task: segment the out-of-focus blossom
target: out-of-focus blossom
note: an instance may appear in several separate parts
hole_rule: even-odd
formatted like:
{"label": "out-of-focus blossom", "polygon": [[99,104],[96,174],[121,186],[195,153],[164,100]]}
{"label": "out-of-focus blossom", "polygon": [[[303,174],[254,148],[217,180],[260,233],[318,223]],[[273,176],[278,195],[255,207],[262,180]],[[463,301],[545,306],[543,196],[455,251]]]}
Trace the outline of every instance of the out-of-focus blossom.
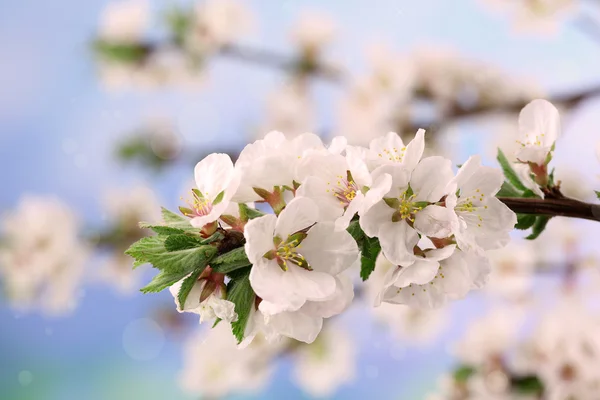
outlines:
{"label": "out-of-focus blossom", "polygon": [[198,2],[195,9],[195,14],[194,23],[188,36],[186,44],[190,50],[198,52],[201,55],[217,50],[222,47],[232,43],[246,34],[252,29],[253,23],[253,17],[243,1],[229,0],[208,0],[206,1]]}
{"label": "out-of-focus blossom", "polygon": [[525,106],[521,111],[519,117],[519,128],[521,148],[517,151],[516,158],[521,162],[528,162],[541,166],[547,164],[549,156],[551,156],[554,149],[554,145],[561,132],[560,116],[558,110],[548,101],[541,99],[536,99]]}
{"label": "out-of-focus blossom", "polygon": [[319,336],[316,341],[309,345],[302,345],[296,351],[295,357],[294,380],[302,389],[312,396],[317,397],[331,397],[342,385],[350,383],[354,379],[356,371],[356,345],[346,330],[327,326]]}
{"label": "out-of-focus blossom", "polygon": [[531,242],[515,239],[502,249],[494,250],[487,253],[490,258],[491,270],[490,277],[485,289],[488,293],[502,297],[511,300],[519,300],[524,299],[530,293],[533,282],[537,259],[534,248]]}
{"label": "out-of-focus blossom", "polygon": [[292,80],[271,93],[267,101],[266,120],[264,124],[267,129],[261,129],[261,132],[274,130],[285,132],[286,136],[290,138],[294,138],[306,132],[314,131],[315,125],[314,105],[309,92],[309,88],[305,81],[298,80]]}
{"label": "out-of-focus blossom", "polygon": [[277,352],[278,347],[273,344],[267,344],[262,337],[257,337],[246,349],[239,349],[235,339],[231,334],[231,326],[225,322],[221,322],[213,329],[201,332],[192,337],[184,346],[184,366],[180,376],[181,387],[187,392],[209,398],[218,398],[235,393],[240,394],[257,393],[266,385],[273,371],[273,357]]}
{"label": "out-of-focus blossom", "polygon": [[115,286],[121,293],[130,293],[138,288],[139,280],[139,272],[132,269],[133,263],[131,257],[125,255],[124,252],[128,246],[148,233],[139,228],[139,222],[157,222],[160,218],[160,204],[153,190],[146,186],[139,185],[129,189],[112,189],[107,192],[104,199],[104,206],[107,220],[111,229],[111,243],[105,243],[113,248],[106,261],[100,268],[98,275],[104,281]]}
{"label": "out-of-focus blossom", "polygon": [[578,0],[514,0],[509,2],[500,0],[486,0],[485,2],[489,4],[491,8],[509,14],[514,21],[515,28],[519,31],[528,32],[534,32],[544,34],[553,34],[557,32],[561,24],[576,14],[578,10]]}
{"label": "out-of-focus blossom", "polygon": [[10,303],[18,309],[39,309],[46,314],[63,314],[72,310],[76,305],[83,276],[84,266],[89,252],[88,247],[78,237],[79,224],[73,212],[64,204],[55,198],[35,197],[24,197],[14,212],[5,216],[2,222],[2,228],[0,252],[0,274],[2,278],[5,293]]}
{"label": "out-of-focus blossom", "polygon": [[123,0],[121,1],[111,1],[104,9],[101,17],[99,34],[102,39],[112,43],[127,44],[139,42],[142,38],[147,28],[150,18],[148,0]]}
{"label": "out-of-focus blossom", "polygon": [[291,37],[293,42],[301,48],[304,52],[311,53],[317,52],[323,47],[329,44],[335,38],[336,27],[334,21],[328,17],[320,14],[312,13],[304,13],[299,19],[292,28]]}

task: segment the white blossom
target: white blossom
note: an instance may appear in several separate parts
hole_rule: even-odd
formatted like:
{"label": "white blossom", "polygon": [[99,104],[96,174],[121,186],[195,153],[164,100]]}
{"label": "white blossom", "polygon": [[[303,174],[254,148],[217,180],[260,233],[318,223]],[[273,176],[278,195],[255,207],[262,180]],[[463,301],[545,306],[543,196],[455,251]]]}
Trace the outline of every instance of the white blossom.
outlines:
{"label": "white blossom", "polygon": [[533,281],[537,260],[534,247],[528,242],[522,240],[510,242],[503,248],[486,252],[490,259],[491,269],[490,277],[485,289],[488,293],[512,300],[520,300],[525,298],[529,294],[532,289]]}
{"label": "white blossom", "polygon": [[77,301],[89,248],[78,237],[79,224],[73,212],[64,204],[54,198],[38,197],[23,197],[14,213],[5,215],[2,224],[2,245],[0,249],[0,273],[9,302],[19,309],[29,309],[36,308],[47,314],[62,314],[72,311]]}
{"label": "white blossom", "polygon": [[301,15],[301,16],[292,29],[291,36],[293,42],[304,50],[310,52],[319,50],[330,43],[333,39],[335,35],[336,27],[333,21],[328,17],[320,14],[312,13],[306,13]]}
{"label": "white blossom", "polygon": [[310,133],[303,134],[293,139],[287,139],[283,133],[275,131],[268,134],[264,138],[246,146],[241,152],[235,165],[241,176],[240,185],[233,199],[238,202],[248,202],[262,200],[261,196],[256,193],[256,188],[271,192],[276,188],[286,186],[290,188],[294,188],[294,181],[298,181],[296,173],[298,163],[304,156],[316,151],[326,151],[325,147],[319,137]]}
{"label": "white blossom", "polygon": [[377,236],[380,241],[383,253],[394,264],[407,266],[415,262],[413,249],[417,244],[420,234],[437,238],[444,238],[449,236],[454,229],[456,222],[456,216],[453,210],[433,203],[439,202],[446,194],[447,187],[453,176],[450,160],[435,156],[423,159],[416,167],[412,174],[406,169],[407,165],[412,165],[417,157],[407,151],[406,156],[397,162],[396,156],[392,157],[391,164],[383,165],[373,172],[373,179],[377,180],[382,174],[389,174],[392,178],[391,190],[385,195],[383,199],[366,211],[359,221],[362,228],[369,237]]}
{"label": "white blossom", "polygon": [[244,349],[239,349],[234,338],[231,334],[231,326],[225,322],[221,322],[213,329],[201,332],[193,336],[184,346],[184,368],[180,375],[181,386],[187,392],[209,398],[216,398],[235,393],[243,394],[259,392],[268,382],[273,372],[272,358],[276,354],[277,346],[258,339]]}
{"label": "white blossom", "polygon": [[149,6],[147,0],[123,0],[119,1],[110,1],[103,11],[100,23],[100,30],[99,34],[102,39],[112,43],[126,44],[139,42],[142,38],[147,28],[150,18],[149,11]]}
{"label": "white blossom", "polygon": [[519,117],[519,127],[521,148],[517,152],[517,159],[522,162],[530,162],[541,166],[547,164],[547,158],[552,152],[555,142],[558,138],[561,132],[560,116],[558,110],[548,101],[541,99],[537,99],[532,101],[521,110]]}
{"label": "white blossom", "polygon": [[330,397],[343,385],[353,382],[356,372],[356,344],[345,329],[334,327],[326,327],[313,344],[301,346],[295,353],[294,374],[294,382],[313,397]]}
{"label": "white blossom", "polygon": [[509,235],[517,222],[515,213],[499,200],[495,196],[504,181],[504,177],[500,169],[482,166],[480,156],[473,156],[462,165],[457,174],[450,184],[451,190],[446,202],[447,206],[454,209],[458,218],[454,233],[458,245],[462,250],[475,251],[482,255],[484,250],[498,249],[506,245],[510,239]]}
{"label": "white blossom", "polygon": [[315,117],[314,103],[310,96],[309,88],[305,81],[298,80],[294,80],[277,89],[270,94],[267,100],[266,119],[265,125],[267,129],[261,131],[268,131],[275,130],[287,133],[286,137],[291,138],[296,137],[306,132],[312,131],[315,127],[316,122]]}
{"label": "white blossom", "polygon": [[180,303],[178,296],[180,290],[183,283],[187,277],[168,288],[174,297],[178,312],[188,312],[195,313],[200,315],[200,323],[218,318],[227,322],[232,322],[237,320],[237,315],[235,312],[235,304],[225,299],[226,295],[226,289],[224,281],[224,275],[212,272],[211,268],[207,266],[203,273],[199,277],[190,291],[183,306]]}
{"label": "white blossom", "polygon": [[232,43],[251,31],[253,24],[253,17],[243,2],[232,0],[208,0],[197,3],[195,10],[195,24],[192,29],[188,38],[188,46],[192,49],[202,52],[213,51],[221,47]]}
{"label": "white blossom", "polygon": [[239,185],[240,177],[228,155],[220,153],[212,153],[197,164],[194,171],[197,188],[192,190],[193,200],[190,204],[190,208],[186,210],[186,215],[192,218],[190,222],[192,226],[200,228],[217,220],[226,210]]}
{"label": "white blossom", "polygon": [[269,313],[274,314],[285,311],[296,311],[308,301],[325,301],[336,292],[336,282],[335,277],[354,263],[358,256],[358,247],[347,231],[336,231],[332,223],[318,222],[319,215],[317,205],[311,199],[299,197],[289,203],[279,216],[267,215],[251,220],[246,226],[245,233],[246,243],[245,248],[249,259],[253,265],[250,275],[250,282],[256,294],[262,298],[261,310],[265,310],[265,301],[269,303]]}

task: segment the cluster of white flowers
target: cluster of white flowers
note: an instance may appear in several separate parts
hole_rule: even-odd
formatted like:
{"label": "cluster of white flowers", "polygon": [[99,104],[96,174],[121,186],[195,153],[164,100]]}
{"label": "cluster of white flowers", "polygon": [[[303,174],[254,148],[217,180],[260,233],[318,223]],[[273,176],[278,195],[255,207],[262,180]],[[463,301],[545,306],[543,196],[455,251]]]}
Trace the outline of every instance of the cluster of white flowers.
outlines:
{"label": "cluster of white flowers", "polygon": [[19,309],[36,308],[47,314],[63,314],[72,310],[78,301],[80,285],[83,277],[84,264],[88,254],[87,246],[78,239],[78,223],[72,211],[65,205],[54,198],[32,197],[24,197],[14,212],[5,216],[3,220],[0,249],[0,273],[7,298]]}
{"label": "cluster of white flowers", "polygon": [[[341,313],[353,300],[353,284],[344,271],[359,263],[359,248],[356,241],[347,230],[351,223],[372,240],[379,239],[383,256],[392,264],[379,287],[375,303],[387,302],[427,308],[438,307],[448,300],[463,297],[472,289],[483,285],[489,272],[485,251],[500,248],[505,245],[516,222],[515,214],[495,197],[504,179],[500,170],[481,165],[479,157],[471,157],[454,175],[450,161],[438,156],[423,158],[425,132],[421,129],[407,146],[395,132],[373,140],[368,148],[348,146],[343,138],[335,138],[328,147],[314,134],[304,134],[289,140],[281,132],[271,132],[264,138],[246,146],[235,164],[224,154],[211,154],[198,164],[195,171],[197,187],[188,208],[181,209],[191,220],[191,224],[208,235],[216,230],[219,218],[243,233],[247,257],[252,266],[249,277],[251,286],[258,299],[246,328],[245,343],[261,332],[269,338],[285,336],[309,343],[314,341],[322,327],[323,319]],[[198,312],[203,318],[215,316],[233,322],[237,317],[232,304],[225,300],[223,275],[209,271],[197,283],[197,295],[179,310]],[[269,203],[274,212],[243,223],[234,215],[227,214],[237,203],[258,202]]]}
{"label": "cluster of white flowers", "polygon": [[[145,36],[149,30],[150,8],[147,0],[125,0],[108,4],[101,17],[98,39],[100,49],[109,56],[100,60],[99,74],[105,87],[111,90],[120,90],[132,87],[139,88],[153,88],[165,85],[175,85],[185,88],[196,88],[204,85],[205,73],[202,67],[205,58],[238,39],[248,31],[252,24],[252,17],[242,3],[230,0],[210,0],[199,3],[190,15],[179,15],[175,17],[179,21],[174,33],[183,44],[170,44],[150,43]],[[188,52],[182,52],[178,45],[183,45]],[[185,32],[176,31],[183,28]]]}

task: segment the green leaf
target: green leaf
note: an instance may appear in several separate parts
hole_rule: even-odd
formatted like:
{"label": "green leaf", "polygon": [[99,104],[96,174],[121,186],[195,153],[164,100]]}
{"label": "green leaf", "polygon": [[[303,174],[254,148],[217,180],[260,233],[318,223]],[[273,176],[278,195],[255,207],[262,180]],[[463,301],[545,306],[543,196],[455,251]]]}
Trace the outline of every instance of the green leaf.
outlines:
{"label": "green leaf", "polygon": [[541,380],[537,376],[533,375],[527,375],[529,376],[515,377],[511,378],[511,385],[514,390],[519,394],[530,395],[541,395],[544,390],[544,386]]}
{"label": "green leaf", "polygon": [[224,196],[224,191],[221,191],[213,201],[212,204],[215,205],[219,204],[223,200]]}
{"label": "green leaf", "polygon": [[520,197],[522,196],[522,192],[517,190],[513,185],[508,182],[504,181],[500,189],[495,196],[500,197]]}
{"label": "green leaf", "polygon": [[149,49],[142,44],[111,43],[103,40],[96,40],[93,45],[94,50],[102,57],[117,61],[128,63],[136,63],[142,61],[148,54]]}
{"label": "green leaf", "polygon": [[168,251],[165,245],[165,237],[158,236],[146,237],[135,243],[125,253],[135,258],[134,268],[135,267],[145,263],[151,263],[155,268],[175,273],[185,271],[186,274],[191,272],[196,268],[205,265],[215,255],[217,251],[216,247],[209,245],[204,245],[192,248],[173,251]]}
{"label": "green leaf", "polygon": [[145,229],[150,229],[159,235],[170,235],[181,234],[185,233],[185,231],[181,229],[169,227],[170,226],[158,225],[154,225],[150,223],[144,222],[140,222],[139,224],[140,228]]}
{"label": "green leaf", "polygon": [[214,258],[211,262],[211,266],[215,272],[223,273],[228,274],[238,269],[245,267],[252,265],[251,264],[245,252],[244,247],[240,247],[218,256]]}
{"label": "green leaf", "polygon": [[600,191],[594,191],[598,199],[600,200]]}
{"label": "green leaf", "polygon": [[187,271],[183,271],[174,272],[162,271],[154,277],[149,284],[142,288],[140,292],[147,293],[156,293],[161,291],[171,286],[185,277],[190,273]]}
{"label": "green leaf", "polygon": [[183,234],[178,234],[174,235],[171,235],[166,238],[165,242],[165,246],[166,250],[170,252],[180,250],[190,249],[201,246],[201,242],[197,239],[191,236]]}
{"label": "green leaf", "polygon": [[183,281],[180,289],[178,293],[178,299],[181,309],[183,309],[188,296],[191,290],[197,281],[199,277],[205,269],[205,266],[197,269]]}
{"label": "green leaf", "polygon": [[171,228],[174,228],[186,231],[199,231],[199,229],[195,228],[190,224],[190,220],[187,218],[172,212],[163,207],[162,209],[161,207],[163,219],[165,225]]}
{"label": "green leaf", "polygon": [[253,208],[248,207],[246,204],[240,202],[239,207],[240,219],[242,219],[242,221],[245,221],[260,217],[265,215],[265,214],[258,210]]}
{"label": "green leaf", "polygon": [[532,227],[536,221],[537,218],[536,215],[530,214],[517,214],[517,223],[515,226],[515,228],[520,230],[524,230],[528,229]]}
{"label": "green leaf", "polygon": [[546,216],[537,216],[537,218],[533,226],[532,232],[528,237],[527,235],[526,239],[531,240],[533,240],[537,238],[544,230],[548,222],[551,218],[552,217]]}
{"label": "green leaf", "polygon": [[236,278],[230,281],[227,287],[227,299],[235,304],[235,311],[238,317],[236,321],[232,323],[232,331],[239,344],[243,340],[246,326],[252,309],[255,303],[255,294],[250,284],[249,278],[250,268],[248,268],[242,273],[238,273]]}
{"label": "green leaf", "polygon": [[506,178],[515,188],[524,191],[528,189],[525,186],[521,181],[508,160],[500,148],[498,148],[498,152],[497,159],[501,167]]}
{"label": "green leaf", "polygon": [[380,244],[378,238],[368,238],[361,228],[358,221],[352,221],[349,225],[347,229],[356,242],[361,252],[361,268],[360,275],[363,281],[367,280],[375,268],[376,260],[381,250]]}
{"label": "green leaf", "polygon": [[150,261],[149,258],[151,254],[157,254],[166,251],[164,246],[164,242],[165,238],[160,236],[152,236],[148,237],[145,237],[134,243],[124,252],[128,255],[135,259],[133,266],[135,268]]}
{"label": "green leaf", "polygon": [[459,366],[454,372],[453,375],[456,382],[463,383],[467,381],[476,371],[474,368],[466,365],[461,365],[463,366]]}

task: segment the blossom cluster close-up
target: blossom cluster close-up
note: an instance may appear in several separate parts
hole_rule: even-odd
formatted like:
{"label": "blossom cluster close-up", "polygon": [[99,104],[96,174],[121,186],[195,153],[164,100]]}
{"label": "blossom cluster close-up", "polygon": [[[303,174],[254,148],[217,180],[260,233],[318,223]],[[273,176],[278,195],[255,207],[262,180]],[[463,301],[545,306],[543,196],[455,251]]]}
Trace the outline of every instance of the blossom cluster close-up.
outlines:
{"label": "blossom cluster close-up", "polygon": [[0,47],[7,61],[0,63],[0,159],[3,174],[0,204],[0,400],[250,400],[255,399],[600,400],[600,148],[599,122],[600,2],[589,0],[488,0],[395,2],[216,0],[64,0],[60,5],[8,0],[0,4]]}

